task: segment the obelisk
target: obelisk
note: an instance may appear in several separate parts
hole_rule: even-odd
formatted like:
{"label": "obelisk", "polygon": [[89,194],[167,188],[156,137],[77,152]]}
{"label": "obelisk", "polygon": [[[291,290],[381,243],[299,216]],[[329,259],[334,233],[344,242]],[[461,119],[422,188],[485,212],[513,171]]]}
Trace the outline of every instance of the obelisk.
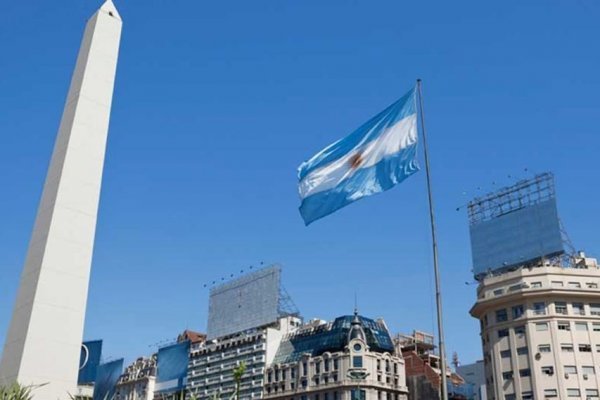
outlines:
{"label": "obelisk", "polygon": [[0,363],[0,384],[9,384],[16,381],[24,385],[44,385],[32,391],[35,399],[46,400],[68,399],[70,394],[76,394],[77,380],[100,191],[122,22],[112,0],[107,0],[90,19],[86,26],[53,151],[22,274],[13,313]]}

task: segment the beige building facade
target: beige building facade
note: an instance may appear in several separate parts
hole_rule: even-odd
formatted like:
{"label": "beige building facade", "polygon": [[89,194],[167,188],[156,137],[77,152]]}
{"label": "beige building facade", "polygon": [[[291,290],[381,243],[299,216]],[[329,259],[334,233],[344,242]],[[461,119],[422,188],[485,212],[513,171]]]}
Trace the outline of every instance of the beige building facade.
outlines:
{"label": "beige building facade", "polygon": [[546,262],[540,267],[522,268],[498,275],[482,278],[478,288],[478,298],[470,312],[472,316],[480,320],[487,392],[487,398],[491,400],[566,399],[598,399],[600,388],[600,270],[595,259],[587,258],[581,253],[571,267],[567,268]]}
{"label": "beige building facade", "polygon": [[[383,321],[375,321],[355,316],[339,317],[333,324],[320,321],[308,325],[289,335],[283,340],[274,362],[266,367],[263,398],[271,400],[407,400],[407,391],[404,361],[401,356],[394,354],[392,343]],[[389,344],[389,350],[384,348]]]}

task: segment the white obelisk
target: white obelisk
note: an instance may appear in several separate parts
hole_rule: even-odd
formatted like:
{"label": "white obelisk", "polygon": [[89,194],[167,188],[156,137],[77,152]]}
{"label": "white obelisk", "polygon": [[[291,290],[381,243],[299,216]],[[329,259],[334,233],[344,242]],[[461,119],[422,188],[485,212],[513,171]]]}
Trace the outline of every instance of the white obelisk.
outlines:
{"label": "white obelisk", "polygon": [[0,364],[0,385],[17,381],[24,385],[44,385],[32,391],[35,399],[44,400],[68,399],[70,394],[76,394],[77,380],[99,199],[110,113],[122,24],[120,17],[111,0],[107,0],[87,23],[54,148],[41,199]]}

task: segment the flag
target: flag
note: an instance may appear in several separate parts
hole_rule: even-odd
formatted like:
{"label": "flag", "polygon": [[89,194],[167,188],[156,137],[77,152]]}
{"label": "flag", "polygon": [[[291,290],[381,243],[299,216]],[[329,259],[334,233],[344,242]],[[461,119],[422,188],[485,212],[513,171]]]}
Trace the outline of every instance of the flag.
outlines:
{"label": "flag", "polygon": [[416,90],[414,88],[401,98],[347,136],[326,147],[307,161],[303,162],[298,169],[299,191],[301,200],[300,213],[306,225],[334,212],[356,200],[388,190],[419,170],[416,157],[418,136],[417,131]]}

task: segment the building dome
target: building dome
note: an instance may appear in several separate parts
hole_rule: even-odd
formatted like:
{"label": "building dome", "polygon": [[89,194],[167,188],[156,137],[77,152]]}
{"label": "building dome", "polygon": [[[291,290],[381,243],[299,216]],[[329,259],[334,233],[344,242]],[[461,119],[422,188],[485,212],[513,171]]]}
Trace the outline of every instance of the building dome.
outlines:
{"label": "building dome", "polygon": [[360,318],[358,317],[358,313],[356,308],[354,312],[354,317],[351,323],[351,327],[348,336],[348,343],[355,339],[359,339],[366,343],[366,337]]}

